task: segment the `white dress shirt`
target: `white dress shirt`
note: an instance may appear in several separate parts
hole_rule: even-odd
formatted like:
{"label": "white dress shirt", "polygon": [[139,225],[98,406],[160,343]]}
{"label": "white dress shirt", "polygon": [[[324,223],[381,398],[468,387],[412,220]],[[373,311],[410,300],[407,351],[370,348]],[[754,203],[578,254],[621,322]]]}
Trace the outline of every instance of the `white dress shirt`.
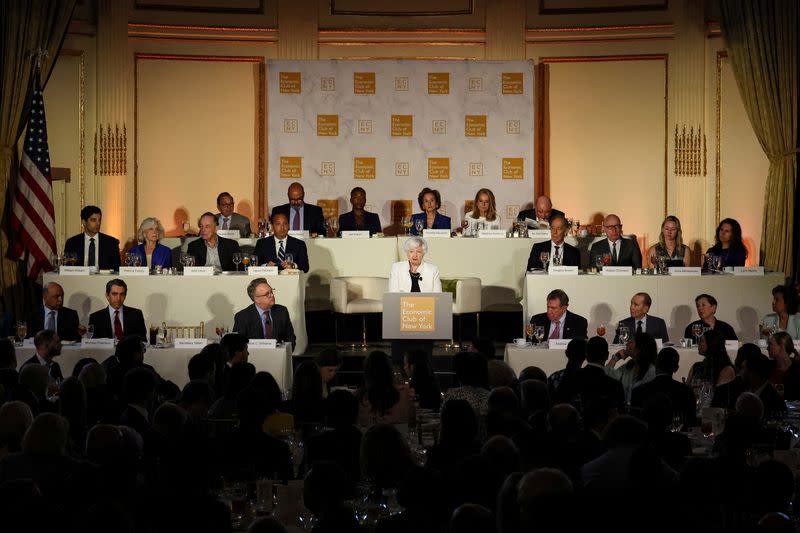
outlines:
{"label": "white dress shirt", "polygon": [[217,246],[211,247],[208,241],[205,241],[206,249],[206,259],[205,266],[211,266],[217,269],[222,270],[219,254],[219,240],[217,240]]}
{"label": "white dress shirt", "polygon": [[564,246],[565,242],[563,240],[559,245],[556,245],[551,239],[550,258],[551,262],[553,258],[557,256],[555,250],[556,246],[560,247],[559,248],[559,254],[558,254],[561,258],[563,263],[564,253]]}
{"label": "white dress shirt", "polygon": [[92,236],[87,233],[84,233],[85,237],[84,242],[84,260],[83,265],[88,267],[89,261],[89,255],[90,239],[94,239],[95,249],[94,267],[99,268],[99,243],[100,245],[99,233]]}
{"label": "white dress shirt", "polygon": [[465,215],[464,220],[468,222],[468,227],[467,231],[473,235],[477,235],[477,229],[476,227],[478,222],[484,222],[484,229],[501,229],[501,219],[497,214],[495,220],[491,221],[487,221],[485,217],[482,216],[477,218],[473,217],[471,212]]}
{"label": "white dress shirt", "polygon": [[279,252],[280,248],[280,244],[282,241],[284,248],[284,254],[289,253],[287,248],[288,244],[288,236],[287,236],[280,240],[276,237],[275,240],[275,253],[280,263]]}
{"label": "white dress shirt", "polygon": [[556,338],[560,339],[564,339],[564,333],[566,314],[566,310],[562,315],[559,320],[550,322],[550,326],[547,335],[547,339],[549,339],[555,328],[555,324],[556,322],[560,323],[560,335]]}
{"label": "white dress shirt", "polygon": [[[108,307],[110,317],[112,336],[114,332],[114,315],[117,310],[110,305]],[[119,320],[124,332],[124,327],[123,306],[121,306],[119,310]]]}
{"label": "white dress shirt", "polygon": [[[409,263],[406,259],[405,261],[396,262],[392,266],[388,284],[388,292],[411,292],[411,279],[409,271]],[[423,261],[416,271],[420,274],[419,284],[421,292],[442,292],[441,282],[438,267]]]}

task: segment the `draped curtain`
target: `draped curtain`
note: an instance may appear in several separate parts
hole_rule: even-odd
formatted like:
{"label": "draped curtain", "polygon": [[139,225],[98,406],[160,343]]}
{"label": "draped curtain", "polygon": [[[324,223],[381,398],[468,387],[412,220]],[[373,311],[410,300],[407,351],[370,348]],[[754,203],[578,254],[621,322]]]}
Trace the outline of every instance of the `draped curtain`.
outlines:
{"label": "draped curtain", "polygon": [[793,246],[795,227],[795,201],[797,166],[797,106],[798,0],[720,0],[722,29],[734,75],[748,116],[758,140],[770,163],[765,190],[761,247],[764,265],[768,270],[781,271],[791,277],[793,272]]}
{"label": "draped curtain", "polygon": [[10,202],[18,169],[17,142],[24,129],[30,103],[32,82],[38,50],[46,52],[41,61],[41,82],[44,87],[63,43],[76,0],[1,0],[0,5],[0,61],[2,76],[0,80],[0,200],[0,219],[1,223],[0,240],[0,287],[6,303],[6,309],[13,308],[16,313],[21,312],[22,300],[21,274],[19,262],[7,259],[9,247],[9,218]]}

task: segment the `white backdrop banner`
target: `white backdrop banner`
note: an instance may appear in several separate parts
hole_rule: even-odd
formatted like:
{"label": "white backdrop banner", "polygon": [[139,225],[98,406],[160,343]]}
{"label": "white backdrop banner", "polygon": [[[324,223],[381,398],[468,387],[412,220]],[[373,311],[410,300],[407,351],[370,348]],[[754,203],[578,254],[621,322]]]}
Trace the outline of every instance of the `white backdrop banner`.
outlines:
{"label": "white backdrop banner", "polygon": [[466,207],[471,205],[477,190],[485,186],[494,192],[503,227],[508,227],[519,209],[533,200],[533,152],[534,138],[533,65],[531,61],[328,60],[311,61],[268,61],[268,208],[287,202],[287,187],[293,180],[304,184],[307,202],[322,206],[328,218],[350,210],[350,190],[357,185],[367,190],[367,210],[378,213],[387,234],[398,232],[400,216],[420,211],[416,197],[424,186],[439,190],[443,201],[440,212],[451,217],[454,227],[461,222]]}

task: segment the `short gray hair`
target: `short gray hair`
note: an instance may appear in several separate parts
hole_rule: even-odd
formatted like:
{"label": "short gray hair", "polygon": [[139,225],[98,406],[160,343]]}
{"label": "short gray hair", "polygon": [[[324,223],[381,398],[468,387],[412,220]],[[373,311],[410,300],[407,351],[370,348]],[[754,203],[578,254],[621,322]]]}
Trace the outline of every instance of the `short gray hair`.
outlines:
{"label": "short gray hair", "polygon": [[267,279],[263,277],[259,277],[254,279],[248,284],[247,289],[247,293],[252,302],[254,299],[254,294],[257,286],[261,284],[265,284],[269,285]]}
{"label": "short gray hair", "polygon": [[143,243],[145,240],[144,232],[151,227],[156,226],[158,230],[159,240],[163,239],[165,234],[165,230],[158,218],[152,217],[146,217],[141,223],[137,231],[136,237],[138,242]]}
{"label": "short gray hair", "polygon": [[404,252],[407,253],[412,249],[422,247],[423,255],[427,253],[428,249],[427,243],[422,237],[416,236],[412,236],[404,242],[403,247]]}

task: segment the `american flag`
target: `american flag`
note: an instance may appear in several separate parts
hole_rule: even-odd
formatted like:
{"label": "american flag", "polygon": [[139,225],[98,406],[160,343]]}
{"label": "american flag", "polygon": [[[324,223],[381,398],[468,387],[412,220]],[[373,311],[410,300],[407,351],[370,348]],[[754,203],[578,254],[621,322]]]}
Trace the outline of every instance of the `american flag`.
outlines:
{"label": "american flag", "polygon": [[10,255],[17,260],[22,259],[27,250],[28,276],[32,279],[37,279],[40,273],[53,270],[52,259],[56,253],[55,229],[51,171],[49,155],[43,96],[39,81],[39,69],[34,72],[34,91],[12,209],[11,224],[15,239]]}

